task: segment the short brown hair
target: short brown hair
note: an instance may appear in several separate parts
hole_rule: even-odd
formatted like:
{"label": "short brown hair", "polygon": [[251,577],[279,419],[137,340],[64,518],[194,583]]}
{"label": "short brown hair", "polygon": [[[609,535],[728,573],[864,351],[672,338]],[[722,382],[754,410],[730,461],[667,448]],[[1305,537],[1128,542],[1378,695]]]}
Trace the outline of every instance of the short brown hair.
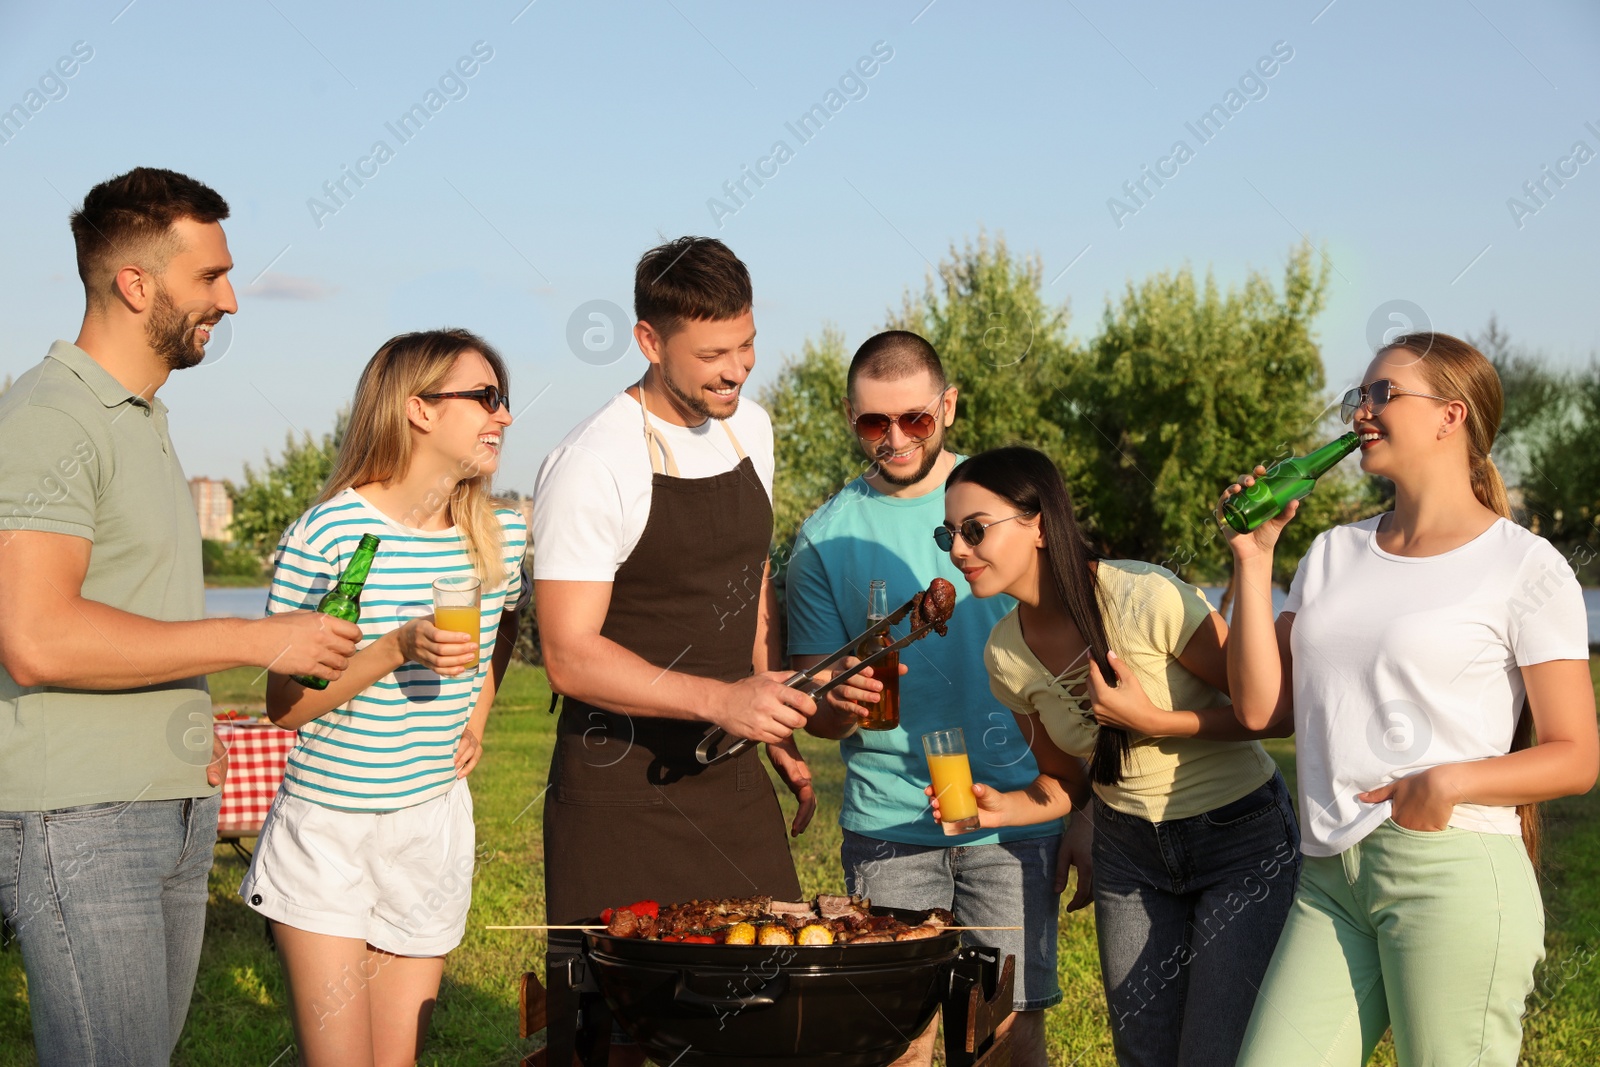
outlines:
{"label": "short brown hair", "polygon": [[853,395],[857,378],[864,376],[882,381],[896,381],[926,370],[937,387],[944,388],[948,383],[941,361],[933,345],[919,335],[905,330],[889,330],[875,335],[862,344],[853,357],[847,373],[847,395]]}
{"label": "short brown hair", "polygon": [[113,259],[136,263],[147,270],[159,271],[179,248],[169,231],[173,222],[184,217],[203,223],[219,222],[230,215],[228,204],[218,193],[200,182],[173,171],[159,168],[139,167],[94,186],[84,198],[82,206],[69,216],[76,247],[78,272],[92,299],[105,284],[104,275]]}
{"label": "short brown hair", "polygon": [[728,320],[746,313],[753,305],[752,286],[747,268],[720,239],[685,236],[646,251],[637,264],[634,297],[636,319],[649,323],[663,341],[679,329],[685,320]]}

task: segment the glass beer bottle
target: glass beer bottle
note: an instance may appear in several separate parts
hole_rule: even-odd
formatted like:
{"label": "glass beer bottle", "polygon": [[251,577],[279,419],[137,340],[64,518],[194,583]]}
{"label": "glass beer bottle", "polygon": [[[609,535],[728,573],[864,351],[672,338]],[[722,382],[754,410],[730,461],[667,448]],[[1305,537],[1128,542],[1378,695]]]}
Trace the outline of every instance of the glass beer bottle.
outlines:
{"label": "glass beer bottle", "polygon": [[[322,597],[316,609],[320,613],[354,623],[358,623],[360,614],[359,599],[381,539],[375,535],[367,534],[363,536],[337,584]],[[330,684],[327,680],[310,676],[295,676],[293,680],[309,689],[324,690]]]}
{"label": "glass beer bottle", "polygon": [[[896,729],[899,725],[900,716],[899,683],[900,679],[898,653],[894,653],[875,663],[871,669],[873,677],[883,682],[884,686],[876,703],[867,703],[869,715],[861,724],[861,729],[878,731]],[[875,624],[889,615],[888,595],[885,580],[872,580],[870,586],[867,616],[869,625]],[[880,649],[894,643],[888,627],[878,634],[864,641],[857,650],[857,657],[864,659]]]}
{"label": "glass beer bottle", "polygon": [[1222,517],[1234,531],[1241,534],[1248,533],[1282,512],[1291,501],[1302,499],[1310,493],[1318,479],[1359,446],[1359,434],[1350,432],[1302,457],[1290,457],[1272,465],[1264,474],[1256,477],[1255,482],[1221,504]]}

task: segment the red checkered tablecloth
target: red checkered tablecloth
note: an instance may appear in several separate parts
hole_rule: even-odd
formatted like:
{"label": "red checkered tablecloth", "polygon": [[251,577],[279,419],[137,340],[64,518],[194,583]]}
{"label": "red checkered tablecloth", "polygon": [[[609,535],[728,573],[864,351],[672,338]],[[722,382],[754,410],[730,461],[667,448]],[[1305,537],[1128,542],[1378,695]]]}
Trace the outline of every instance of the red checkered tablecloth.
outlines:
{"label": "red checkered tablecloth", "polygon": [[256,837],[267,815],[283,774],[286,761],[295,741],[296,733],[270,724],[220,722],[216,724],[217,732],[228,751],[229,767],[223,789],[218,831],[219,838]]}

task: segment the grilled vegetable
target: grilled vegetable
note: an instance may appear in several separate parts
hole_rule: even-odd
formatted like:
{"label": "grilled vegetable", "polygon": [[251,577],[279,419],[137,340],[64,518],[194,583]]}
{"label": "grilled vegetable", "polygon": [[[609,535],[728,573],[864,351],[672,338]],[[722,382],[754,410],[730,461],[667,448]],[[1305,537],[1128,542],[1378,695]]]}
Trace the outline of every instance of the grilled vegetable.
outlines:
{"label": "grilled vegetable", "polygon": [[725,943],[732,945],[752,945],[756,943],[757,934],[756,927],[748,922],[740,922],[729,928]]}
{"label": "grilled vegetable", "polygon": [[823,924],[810,924],[801,929],[795,939],[797,945],[811,946],[832,944],[835,940],[833,931]]}
{"label": "grilled vegetable", "polygon": [[794,934],[786,926],[776,923],[763,925],[759,931],[759,945],[791,945],[795,944]]}

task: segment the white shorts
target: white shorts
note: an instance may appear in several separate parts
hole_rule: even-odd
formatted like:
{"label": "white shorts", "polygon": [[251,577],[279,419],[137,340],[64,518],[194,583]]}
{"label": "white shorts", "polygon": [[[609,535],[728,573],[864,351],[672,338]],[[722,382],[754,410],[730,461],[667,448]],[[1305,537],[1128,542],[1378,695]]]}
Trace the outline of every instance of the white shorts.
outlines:
{"label": "white shorts", "polygon": [[405,957],[440,957],[458,945],[464,936],[474,870],[475,836],[472,799],[466,780],[461,778],[447,793],[420,804],[386,813],[366,813],[332,809],[280,791],[263,826],[253,859],[238,891],[250,907],[271,919],[311,933],[363,939],[377,949]]}

